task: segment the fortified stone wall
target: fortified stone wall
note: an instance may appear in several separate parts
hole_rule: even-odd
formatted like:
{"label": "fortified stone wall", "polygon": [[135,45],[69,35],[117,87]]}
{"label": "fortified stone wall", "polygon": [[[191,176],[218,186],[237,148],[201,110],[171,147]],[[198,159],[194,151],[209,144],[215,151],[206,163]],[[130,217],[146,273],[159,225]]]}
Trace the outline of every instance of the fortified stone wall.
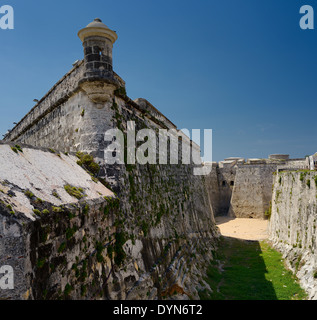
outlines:
{"label": "fortified stone wall", "polygon": [[288,266],[297,276],[300,280],[302,286],[308,293],[310,299],[317,299],[317,233],[316,229],[317,215],[317,202],[316,198],[317,192],[317,171],[280,171],[275,177],[273,195],[271,216],[269,224],[269,236],[275,247],[283,253],[283,257],[286,259]]}
{"label": "fortified stone wall", "polygon": [[278,169],[282,169],[297,170],[305,170],[309,168],[309,158],[305,158],[307,159],[292,159],[282,164],[278,165]]}
{"label": "fortified stone wall", "polygon": [[[97,245],[97,241],[103,241],[106,235],[112,236],[115,231],[114,222],[114,206],[108,205],[116,202],[114,194],[99,182],[95,181],[87,172],[76,163],[77,157],[47,150],[42,150],[22,145],[16,145],[0,144],[0,151],[1,164],[0,169],[0,266],[7,265],[13,267],[14,290],[0,290],[0,298],[7,299],[56,299],[60,297],[81,297],[81,289],[90,288],[84,296],[93,297],[106,285],[97,270],[109,271],[109,263],[102,266],[93,254]],[[65,186],[76,191],[75,196],[67,191]],[[96,280],[96,286],[91,286],[92,279]],[[106,209],[109,215],[104,215]],[[82,201],[77,200],[82,197]]]}
{"label": "fortified stone wall", "polygon": [[208,181],[207,185],[208,191],[212,200],[213,211],[215,216],[226,215],[242,218],[253,218],[266,219],[265,212],[269,209],[272,196],[273,173],[279,170],[284,170],[289,169],[293,170],[308,169],[309,167],[308,159],[289,159],[287,155],[274,155],[276,158],[272,156],[268,159],[250,159],[245,163],[239,163],[236,158],[229,158],[219,163],[213,163],[213,167],[212,171],[208,176]]}
{"label": "fortified stone wall", "polygon": [[[201,278],[213,257],[218,233],[213,221],[210,201],[204,192],[204,180],[199,177],[194,180],[190,168],[176,165],[176,167],[151,165],[130,168],[120,177],[124,180],[119,197],[115,198],[113,193],[84,170],[76,162],[77,157],[50,150],[40,150],[23,145],[0,145],[1,164],[0,209],[1,228],[0,233],[1,246],[0,257],[0,265],[12,265],[15,275],[15,290],[1,291],[1,299],[150,299],[168,297],[176,292],[182,298],[199,298],[197,290],[205,288]],[[66,185],[78,188],[76,194],[80,200],[66,191]]]}
{"label": "fortified stone wall", "polygon": [[[104,58],[102,53],[91,56],[90,51],[85,49],[85,64],[80,62],[56,84],[4,139],[19,145],[26,144],[70,153],[80,151],[91,154],[98,166],[93,178],[97,178],[114,191],[119,199],[109,219],[103,215],[109,211],[104,203],[92,205],[87,220],[82,209],[78,208],[73,212],[65,209],[65,216],[60,217],[64,229],[53,223],[55,218],[43,220],[44,226],[37,224],[26,230],[23,239],[40,233],[43,227],[51,230],[49,254],[45,257],[39,254],[36,264],[40,265],[39,273],[33,270],[35,261],[32,257],[32,281],[39,284],[32,289],[32,294],[25,296],[31,299],[43,296],[49,299],[66,296],[72,299],[78,299],[82,289],[87,293],[82,298],[125,299],[147,299],[167,297],[176,292],[184,298],[198,298],[198,289],[204,289],[200,277],[205,271],[212,258],[219,232],[215,225],[210,197],[206,190],[205,180],[204,176],[194,176],[193,169],[198,166],[191,162],[184,164],[180,161],[183,148],[191,148],[199,153],[199,147],[190,141],[189,138],[177,131],[175,125],[144,99],[133,101],[126,95],[123,80],[110,70],[101,73],[96,69],[99,64],[87,60]],[[105,161],[105,150],[115,141],[105,141],[105,133],[110,129],[118,128],[124,135],[124,163],[126,163],[129,151],[126,144],[128,126],[133,120],[135,133],[142,129],[151,128],[155,134],[155,144],[158,145],[159,129],[173,129],[172,135],[176,138],[176,149],[177,164],[110,164]],[[72,234],[76,225],[76,240],[73,236],[64,243],[65,257],[62,263],[67,264],[61,279],[56,273],[54,282],[49,275],[49,264],[62,252],[60,240],[65,230]],[[43,244],[39,240],[28,242],[24,239],[23,250],[40,250]],[[165,154],[168,162],[173,152],[156,149],[155,154],[157,160]],[[82,242],[87,229],[91,235],[88,250]],[[86,255],[94,252],[98,254],[92,262]],[[98,293],[91,287],[99,280]],[[86,282],[78,282],[83,272]],[[111,153],[120,154],[117,149],[113,148]],[[77,218],[68,220],[68,214]],[[96,20],[93,25],[101,23]],[[137,148],[143,143],[137,143]],[[51,289],[52,282],[55,289]]]}
{"label": "fortified stone wall", "polygon": [[236,168],[234,167],[232,168],[218,168],[217,171],[218,188],[219,188],[220,203],[219,212],[216,214],[219,215],[228,214],[228,212],[230,208],[230,204],[236,176]]}
{"label": "fortified stone wall", "polygon": [[277,169],[277,164],[267,164],[262,164],[251,165],[251,164],[238,165],[232,195],[229,212],[229,215],[233,217],[244,218],[252,218],[265,219],[265,212],[269,209],[272,196],[273,174]]}
{"label": "fortified stone wall", "polygon": [[[6,135],[4,140],[9,141],[19,140],[24,142],[26,142],[39,121],[46,115],[54,110],[59,106],[69,99],[72,95],[80,91],[79,84],[79,80],[84,76],[84,72],[83,61],[76,64],[67,74],[57,82],[39,102],[35,105],[13,129],[13,130]],[[19,137],[28,131],[28,133],[21,138]],[[32,128],[31,133],[29,130]],[[41,133],[44,135],[46,133]]]}
{"label": "fortified stone wall", "polygon": [[207,190],[210,196],[213,210],[214,216],[218,216],[227,215],[230,207],[230,203],[232,195],[232,191],[235,183],[236,169],[235,167],[231,168],[219,168],[218,165],[213,165],[212,171],[206,178]]}

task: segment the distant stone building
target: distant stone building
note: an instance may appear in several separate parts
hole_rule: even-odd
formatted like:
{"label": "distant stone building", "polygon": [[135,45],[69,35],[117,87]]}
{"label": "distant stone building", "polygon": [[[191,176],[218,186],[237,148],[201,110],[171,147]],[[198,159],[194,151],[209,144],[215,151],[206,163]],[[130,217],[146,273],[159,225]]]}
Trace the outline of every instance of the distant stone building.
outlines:
{"label": "distant stone building", "polygon": [[309,156],[309,166],[310,170],[317,170],[317,153],[313,154],[315,155]]}
{"label": "distant stone building", "polygon": [[246,161],[242,158],[236,157],[232,157],[219,162],[218,164],[214,164],[215,172],[209,176],[210,192],[212,201],[213,209],[215,216],[222,215],[228,215],[233,217],[246,218],[253,218],[266,219],[265,212],[270,208],[272,197],[272,187],[274,179],[273,173],[279,170],[292,169],[309,169],[308,159],[290,159],[288,155],[280,155],[271,155],[266,159],[247,159]]}

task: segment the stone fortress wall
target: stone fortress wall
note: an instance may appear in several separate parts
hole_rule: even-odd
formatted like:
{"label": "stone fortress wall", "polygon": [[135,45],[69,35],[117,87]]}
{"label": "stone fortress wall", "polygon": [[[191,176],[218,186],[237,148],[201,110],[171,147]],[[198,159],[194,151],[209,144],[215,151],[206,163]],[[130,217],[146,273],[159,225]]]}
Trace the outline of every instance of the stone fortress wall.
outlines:
{"label": "stone fortress wall", "polygon": [[[300,207],[307,221],[311,219],[311,207],[303,209],[306,203],[313,203],[311,196],[306,194],[313,192],[314,187],[306,189],[283,176],[281,180],[273,173],[306,170],[314,163],[311,159],[291,159],[286,155],[273,155],[266,159],[229,158],[218,163],[204,164],[213,168],[208,176],[193,176],[194,164],[182,165],[145,164],[111,165],[105,163],[105,149],[112,143],[105,140],[105,131],[116,127],[126,134],[129,121],[134,121],[136,131],[149,127],[157,133],[162,129],[172,129],[178,144],[178,159],[182,152],[182,141],[199,153],[199,147],[178,130],[176,126],[149,102],[140,98],[133,101],[126,95],[125,82],[113,70],[112,47],[117,38],[116,34],[97,19],[79,32],[84,48],[84,60],[76,62],[73,67],[31,110],[6,136],[0,147],[3,162],[12,166],[0,171],[0,251],[0,262],[12,265],[17,271],[17,290],[1,293],[0,298],[25,299],[152,299],[168,297],[176,292],[180,298],[198,298],[198,290],[209,286],[201,280],[215,251],[219,234],[213,216],[228,215],[233,217],[266,218],[265,213],[272,212],[270,229],[273,240],[280,245],[291,239],[289,246],[294,247],[294,233],[298,244],[313,247],[313,228],[306,238],[307,226],[294,216],[289,238],[286,228],[290,227],[285,221],[294,215],[287,212]],[[87,174],[78,163],[78,152],[87,153],[93,157],[98,170]],[[290,206],[285,191],[276,189],[280,184],[293,185],[295,206]],[[83,191],[83,198],[79,199],[65,192],[67,184]],[[47,177],[47,172],[59,167],[58,181]],[[277,195],[285,198],[280,208],[275,202]],[[315,269],[310,267],[308,274],[311,280]],[[25,172],[22,180],[14,172]],[[124,149],[124,159],[129,155],[129,149]],[[163,155],[157,151],[156,159]],[[170,158],[171,154],[167,152],[165,157]],[[304,191],[307,198],[301,198]],[[314,225],[308,222],[308,228]]]}
{"label": "stone fortress wall", "polygon": [[280,170],[275,174],[271,214],[269,225],[269,235],[270,239],[276,248],[281,252],[286,260],[288,266],[297,276],[300,280],[301,286],[306,290],[309,295],[309,299],[317,300],[317,233],[316,229],[317,217],[317,172],[308,170]]}
{"label": "stone fortress wall", "polygon": [[213,170],[208,178],[208,186],[212,201],[215,216],[222,215],[228,215],[232,217],[266,219],[265,213],[269,210],[272,198],[272,189],[274,178],[273,173],[278,170],[287,169],[297,170],[304,169],[308,169],[308,158],[302,159],[289,159],[289,155],[271,155],[266,159],[258,159],[228,158],[218,163],[213,163]]}
{"label": "stone fortress wall", "polygon": [[[78,159],[75,155],[68,155],[47,149],[43,149],[22,145],[16,148],[14,144],[2,144],[0,146],[1,165],[0,172],[0,264],[13,267],[14,277],[14,290],[0,290],[0,299],[56,299],[66,297],[65,288],[72,291],[72,296],[79,297],[86,291],[85,296],[91,298],[99,293],[105,284],[101,271],[109,274],[112,265],[106,259],[102,267],[97,255],[91,255],[96,249],[98,242],[103,243],[105,235],[111,237],[114,232],[114,218],[118,210],[113,204],[117,201],[113,192],[94,179],[80,166],[76,163]],[[77,197],[81,196],[86,200],[80,201],[75,197],[66,192],[65,185],[78,187]],[[92,286],[92,280],[96,282],[97,286]],[[98,228],[102,228],[103,232],[99,233]],[[110,239],[106,244],[112,243]]]}
{"label": "stone fortress wall", "polygon": [[[40,148],[41,153],[37,162],[31,162],[35,177],[45,173],[45,159],[48,170],[71,157],[71,166],[63,166],[59,174],[63,178],[58,184],[45,186],[47,192],[27,175],[25,184],[18,184],[12,177],[6,178],[3,171],[0,178],[6,186],[0,206],[2,223],[1,236],[4,244],[0,259],[10,264],[11,238],[20,243],[19,272],[17,276],[21,284],[16,290],[4,293],[1,298],[44,299],[151,299],[167,297],[176,293],[183,298],[198,298],[198,289],[208,285],[200,280],[213,256],[219,233],[214,221],[210,197],[206,190],[204,177],[193,175],[194,164],[184,165],[180,163],[175,165],[147,164],[110,165],[104,162],[105,150],[112,142],[105,141],[105,131],[116,127],[126,134],[128,121],[134,121],[136,131],[149,127],[157,132],[161,129],[174,129],[179,148],[178,153],[179,159],[182,151],[182,141],[199,153],[199,147],[178,131],[175,125],[144,99],[131,100],[126,94],[124,81],[112,70],[112,46],[116,38],[116,34],[97,19],[79,32],[84,47],[85,59],[77,62],[74,66],[5,137],[5,158],[17,157],[8,172],[19,172],[26,154],[32,154],[34,148]],[[92,181],[101,181],[106,188],[92,199],[93,203],[85,196],[81,199],[60,197],[58,207],[52,194],[68,185],[87,194],[96,189],[95,184],[82,186],[79,180],[67,178],[78,161],[79,151],[92,156],[98,169],[92,173]],[[35,216],[25,216],[24,202]],[[106,190],[116,196],[114,200],[103,197]],[[47,147],[54,157],[46,159]],[[24,195],[34,194],[28,201]],[[8,228],[19,232],[8,232]],[[163,155],[157,151],[157,158]],[[13,215],[8,208],[14,208]],[[125,150],[125,158],[129,151]]]}

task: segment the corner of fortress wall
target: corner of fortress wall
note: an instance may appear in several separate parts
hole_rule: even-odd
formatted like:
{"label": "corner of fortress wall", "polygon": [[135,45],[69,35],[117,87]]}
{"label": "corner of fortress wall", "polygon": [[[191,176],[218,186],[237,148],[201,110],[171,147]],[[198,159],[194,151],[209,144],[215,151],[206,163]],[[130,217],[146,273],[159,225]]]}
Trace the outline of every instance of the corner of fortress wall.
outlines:
{"label": "corner of fortress wall", "polygon": [[[145,99],[131,100],[125,93],[123,79],[111,72],[112,83],[116,83],[117,88],[109,91],[106,87],[108,82],[91,79],[82,86],[82,81],[87,75],[86,60],[79,62],[48,92],[5,138],[6,157],[17,157],[7,172],[19,172],[27,155],[37,148],[49,148],[57,153],[46,160],[47,152],[39,152],[39,157],[30,162],[35,181],[26,185],[18,185],[19,193],[14,216],[6,209],[10,199],[6,197],[5,204],[1,211],[3,242],[5,250],[1,252],[1,262],[10,256],[11,239],[19,242],[20,260],[12,266],[18,266],[17,281],[22,283],[17,292],[11,292],[11,298],[28,299],[56,299],[60,298],[81,299],[152,299],[169,297],[171,288],[179,287],[180,298],[186,299],[190,298],[199,299],[198,290],[205,290],[196,275],[203,275],[212,259],[219,233],[214,221],[211,199],[207,191],[205,177],[193,175],[194,164],[158,165],[110,165],[104,162],[104,151],[109,144],[103,137],[108,129],[117,128],[126,133],[128,120],[134,121],[136,129],[150,128],[157,132],[160,128],[176,130],[176,126]],[[66,159],[62,153],[73,155],[78,151],[91,154],[100,167],[98,178],[118,196],[118,203],[103,199],[93,202],[85,198],[70,204],[70,200],[60,203],[61,211],[56,213],[52,208],[58,205],[52,193],[59,192],[55,184],[50,184],[50,170]],[[83,189],[81,183],[75,179],[77,173],[72,168],[78,166],[76,158],[72,158],[72,162],[60,169],[60,177],[65,176],[64,183]],[[33,201],[28,203],[22,193],[31,188],[33,194],[44,202],[50,215],[39,215],[34,222],[31,213],[46,210]],[[16,154],[9,146],[21,146],[24,152]],[[183,140],[194,148],[200,148],[183,135]],[[88,192],[97,189],[93,184],[84,188]],[[42,194],[42,184],[46,182],[47,191]],[[13,191],[16,183],[7,179]],[[8,230],[20,230],[12,235]],[[63,184],[59,182],[61,193]],[[70,182],[66,177],[76,180]]]}
{"label": "corner of fortress wall", "polygon": [[218,164],[214,163],[212,169],[210,173],[206,178],[206,186],[208,194],[210,195],[214,216],[220,216],[227,215],[229,210],[235,181],[236,177],[236,167],[228,168],[219,168]]}

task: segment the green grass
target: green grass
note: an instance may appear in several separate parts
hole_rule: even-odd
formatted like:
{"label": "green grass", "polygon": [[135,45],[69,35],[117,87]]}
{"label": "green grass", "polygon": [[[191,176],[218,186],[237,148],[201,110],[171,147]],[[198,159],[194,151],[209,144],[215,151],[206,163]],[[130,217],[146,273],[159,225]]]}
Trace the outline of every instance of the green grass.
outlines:
{"label": "green grass", "polygon": [[[222,238],[217,251],[220,255],[212,262],[208,269],[206,281],[210,286],[213,292],[204,291],[200,293],[200,298],[204,300],[302,300],[306,299],[306,294],[300,287],[293,274],[289,271],[285,269],[281,254],[270,247],[268,243],[264,241],[259,242],[255,241],[245,241],[232,238]],[[219,261],[223,264],[221,269],[219,266]]]}

